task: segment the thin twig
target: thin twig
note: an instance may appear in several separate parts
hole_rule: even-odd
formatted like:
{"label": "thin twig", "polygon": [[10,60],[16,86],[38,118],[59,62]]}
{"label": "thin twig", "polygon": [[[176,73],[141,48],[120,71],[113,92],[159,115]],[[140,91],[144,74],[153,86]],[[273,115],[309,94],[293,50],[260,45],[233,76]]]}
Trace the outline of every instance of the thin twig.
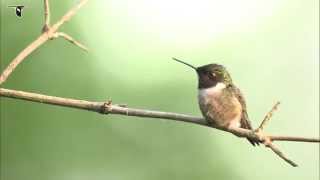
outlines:
{"label": "thin twig", "polygon": [[88,48],[84,46],[84,45],[79,42],[75,40],[70,36],[67,34],[63,32],[58,32],[56,33],[58,37],[61,37],[73,44],[77,46],[86,51],[88,51]]}
{"label": "thin twig", "polygon": [[49,0],[44,0],[44,13],[45,23],[43,28],[43,32],[48,31],[50,27],[50,13]]}
{"label": "thin twig", "polygon": [[[2,73],[0,77],[0,85],[4,82],[21,62],[26,59],[27,56],[29,55],[47,41],[54,38],[56,32],[62,24],[63,24],[71,18],[88,0],[81,0],[75,7],[71,9],[56,23],[51,27],[45,31],[34,41],[30,44],[17,55],[10,63]],[[44,11],[47,12],[49,17],[49,5],[44,7],[48,9]],[[49,18],[45,16],[46,18],[45,23],[49,22]],[[45,5],[48,1],[45,0]]]}
{"label": "thin twig", "polygon": [[320,139],[314,138],[297,137],[291,136],[267,136],[269,137],[271,141],[287,141],[300,142],[304,142],[319,143],[320,141]]}
{"label": "thin twig", "polygon": [[294,162],[288,158],[281,152],[279,148],[278,148],[272,143],[271,143],[268,145],[266,146],[268,147],[276,154],[281,158],[294,167],[295,167],[299,166]]}
{"label": "thin twig", "polygon": [[266,115],[258,128],[258,130],[261,130],[262,131],[264,127],[265,127],[267,122],[271,119],[272,116],[274,111],[276,111],[278,106],[279,106],[280,102],[278,101]]}

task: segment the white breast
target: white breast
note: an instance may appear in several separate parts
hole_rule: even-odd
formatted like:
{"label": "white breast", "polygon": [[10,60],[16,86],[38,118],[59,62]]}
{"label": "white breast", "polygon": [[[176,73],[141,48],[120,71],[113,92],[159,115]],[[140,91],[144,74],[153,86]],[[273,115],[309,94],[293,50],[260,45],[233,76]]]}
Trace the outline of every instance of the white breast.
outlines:
{"label": "white breast", "polygon": [[[202,112],[204,116],[208,111],[209,110],[205,108],[207,107],[212,107],[217,109],[217,110],[221,109],[221,101],[218,99],[221,97],[220,95],[226,87],[227,86],[223,83],[217,83],[216,86],[209,88],[203,89],[199,89],[198,96],[199,104]],[[226,100],[230,101],[230,106],[227,111],[223,111],[228,114],[231,114],[229,113],[236,115],[233,117],[223,116],[219,117],[220,119],[216,118],[210,119],[216,122],[215,123],[221,126],[225,126],[240,127],[241,114],[241,107],[240,103],[237,98],[233,97],[229,99]],[[226,118],[233,118],[231,119],[224,119]]]}
{"label": "white breast", "polygon": [[200,89],[199,88],[198,95],[199,101],[202,102],[206,103],[206,98],[207,100],[220,94],[226,86],[224,83],[219,82],[219,83],[216,84],[216,86],[210,88]]}

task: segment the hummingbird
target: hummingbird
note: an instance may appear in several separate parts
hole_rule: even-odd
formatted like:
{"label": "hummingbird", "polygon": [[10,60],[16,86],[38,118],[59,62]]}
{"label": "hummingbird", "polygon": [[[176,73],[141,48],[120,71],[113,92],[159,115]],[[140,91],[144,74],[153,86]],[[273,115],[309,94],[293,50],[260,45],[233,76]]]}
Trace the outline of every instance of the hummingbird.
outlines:
{"label": "hummingbird", "polygon": [[[224,129],[237,128],[242,128],[252,130],[252,127],[247,113],[246,104],[244,97],[239,88],[235,86],[229,73],[224,66],[217,64],[210,64],[198,67],[197,67],[175,58],[173,60],[186,65],[190,67],[195,70],[198,76],[198,103],[202,114],[205,119],[210,126],[216,127]],[[253,145],[259,145],[259,142],[251,139],[247,138],[249,142]]]}
{"label": "hummingbird", "polygon": [[18,17],[21,17],[22,15],[22,11],[25,6],[23,5],[12,5],[7,7],[11,7],[15,8],[15,12]]}

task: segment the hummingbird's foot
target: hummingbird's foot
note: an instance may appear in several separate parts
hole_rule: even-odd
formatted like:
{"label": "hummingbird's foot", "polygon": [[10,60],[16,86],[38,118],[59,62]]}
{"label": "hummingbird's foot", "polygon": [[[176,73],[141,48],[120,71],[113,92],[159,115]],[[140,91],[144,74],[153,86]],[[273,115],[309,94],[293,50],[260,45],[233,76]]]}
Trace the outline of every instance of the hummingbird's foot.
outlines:
{"label": "hummingbird's foot", "polygon": [[272,146],[272,142],[270,138],[269,137],[265,137],[264,142],[263,140],[263,144],[267,147],[271,147]]}
{"label": "hummingbird's foot", "polygon": [[251,131],[255,134],[256,138],[257,136],[260,142],[264,142],[266,138],[264,137],[266,137],[262,130],[259,128],[255,130],[253,130]]}

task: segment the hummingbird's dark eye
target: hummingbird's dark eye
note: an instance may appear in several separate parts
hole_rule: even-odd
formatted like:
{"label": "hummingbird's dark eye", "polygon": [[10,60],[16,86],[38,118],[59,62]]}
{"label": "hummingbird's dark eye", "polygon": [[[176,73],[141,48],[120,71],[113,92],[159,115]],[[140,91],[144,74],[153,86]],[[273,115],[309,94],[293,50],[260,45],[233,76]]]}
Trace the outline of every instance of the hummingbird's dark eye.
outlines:
{"label": "hummingbird's dark eye", "polygon": [[215,75],[217,74],[209,72],[207,73],[209,78],[212,79],[213,79],[217,76]]}

